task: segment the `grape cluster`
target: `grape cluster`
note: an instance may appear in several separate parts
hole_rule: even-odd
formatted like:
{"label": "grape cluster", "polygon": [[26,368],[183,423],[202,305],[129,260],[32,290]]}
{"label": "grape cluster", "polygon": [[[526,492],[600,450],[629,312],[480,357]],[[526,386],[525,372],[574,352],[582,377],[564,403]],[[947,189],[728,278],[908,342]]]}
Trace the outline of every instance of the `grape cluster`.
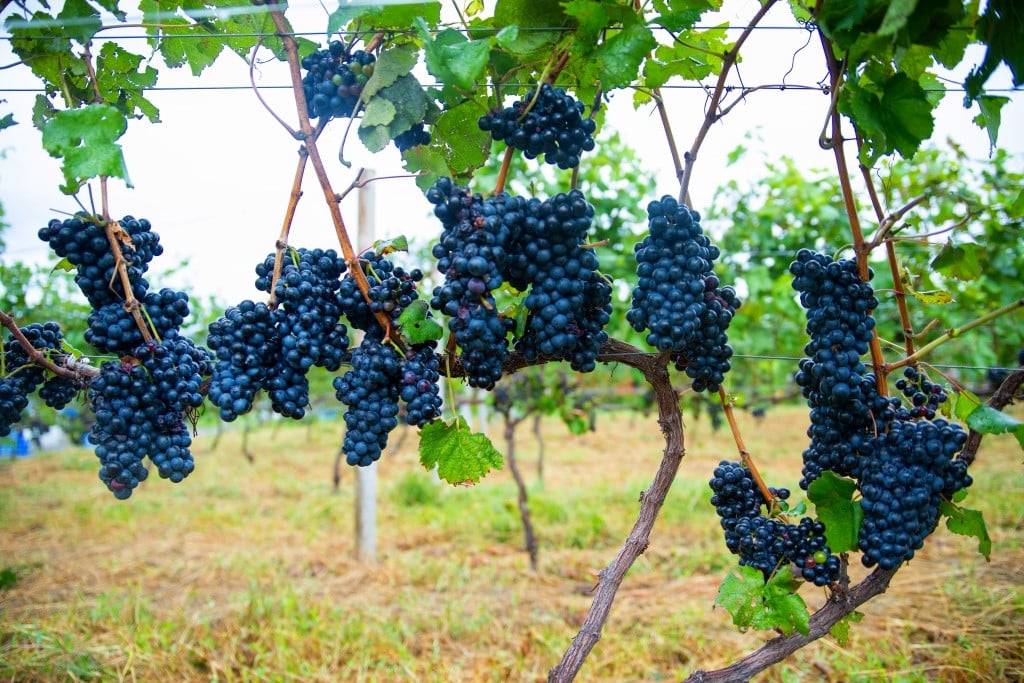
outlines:
{"label": "grape cluster", "polygon": [[100,308],[108,304],[123,302],[126,298],[122,282],[116,273],[118,259],[123,260],[133,294],[140,299],[148,292],[149,284],[143,276],[153,258],[163,252],[158,234],[152,231],[149,220],[126,216],[116,223],[113,230],[114,240],[118,253],[113,252],[106,228],[93,218],[80,214],[62,221],[53,220],[38,232],[39,238],[48,243],[55,253],[76,268],[75,281],[93,308]]}
{"label": "grape cluster", "polygon": [[634,249],[637,266],[637,283],[632,295],[632,304],[625,318],[637,332],[647,331],[646,342],[661,351],[669,351],[678,369],[686,371],[696,391],[717,391],[730,367],[732,349],[727,342],[726,330],[740,303],[733,287],[722,287],[711,269],[720,252],[702,232],[699,214],[667,194],[659,200],[650,202],[647,208],[649,233]]}
{"label": "grape cluster", "polygon": [[911,404],[910,408],[902,407],[897,411],[896,418],[904,421],[914,418],[934,419],[939,406],[948,400],[948,395],[941,385],[933,383],[914,366],[907,366],[904,370],[904,377],[896,381],[896,387]]}
{"label": "grape cluster", "polygon": [[858,483],[864,517],[859,530],[859,544],[864,565],[893,569],[914,556],[915,552],[923,546],[924,539],[937,527],[940,502],[972,483],[964,461],[954,458],[966,442],[967,434],[963,429],[940,418],[933,421],[892,421],[887,432],[872,439],[871,456],[864,459]]}
{"label": "grape cluster", "polygon": [[191,439],[183,412],[164,400],[160,384],[153,382],[146,367],[130,360],[103,363],[100,375],[91,381],[88,394],[96,420],[90,431],[89,440],[96,445],[95,452],[101,463],[99,477],[117,499],[126,499],[149,474],[143,460],[148,456],[162,477],[178,483],[194,470],[194,460],[189,450]]}
{"label": "grape cluster", "polygon": [[[340,276],[347,270],[344,261],[334,250],[298,249],[285,253],[283,266],[272,293],[284,314],[277,323],[278,337],[285,361],[293,368],[304,373],[312,366],[323,367],[332,371],[337,370],[345,359],[348,347],[347,328],[339,323],[342,312],[337,295],[340,285]],[[271,255],[255,269],[257,274],[256,286],[260,291],[271,292],[275,256]]]}
{"label": "grape cluster", "polygon": [[[740,463],[722,460],[709,483],[713,492],[711,503],[716,508],[729,550],[740,556],[740,564],[761,570],[767,580],[784,563],[792,563],[800,572],[803,579],[821,587],[839,579],[840,559],[832,554],[826,543],[824,524],[805,516],[795,525],[762,513],[764,501],[749,469]],[[780,500],[788,498],[789,492],[785,489],[773,490]]]}
{"label": "grape cluster", "polygon": [[[167,288],[152,291],[145,275],[153,258],[163,253],[158,236],[148,220],[127,216],[109,226],[83,214],[61,221],[55,220],[39,231],[39,237],[76,268],[76,282],[92,307],[84,339],[101,352],[121,356],[120,361],[104,363],[89,385],[88,398],[96,419],[89,435],[101,464],[99,476],[117,498],[126,499],[148,474],[143,460],[148,457],[163,477],[178,483],[195,469],[190,451],[191,439],[187,423],[204,400],[200,387],[213,370],[210,352],[179,333],[189,311],[187,294]],[[76,396],[77,388],[72,380],[51,377],[39,392],[50,407],[61,408]],[[59,338],[51,335],[51,348],[58,348]],[[121,264],[131,292],[124,289]]]}
{"label": "grape cluster", "polygon": [[143,342],[143,334],[135,318],[125,307],[129,299],[116,265],[123,262],[133,297],[141,307],[140,314],[151,336],[162,337],[177,330],[189,313],[187,294],[168,289],[151,292],[149,282],[144,276],[153,258],[164,251],[148,220],[127,216],[106,227],[98,219],[81,214],[62,221],[54,220],[38,232],[39,237],[50,245],[54,252],[76,268],[75,281],[92,307],[85,336],[86,341],[102,353],[126,355]]}
{"label": "grape cluster", "polygon": [[[110,302],[90,311],[84,336],[86,341],[101,352],[122,355],[128,354],[145,340],[135,318],[121,302]],[[151,334],[160,337],[171,335],[178,331],[190,312],[187,293],[167,288],[149,292],[140,298],[143,320]]]}
{"label": "grape cluster", "polygon": [[803,359],[795,378],[811,408],[809,435],[812,441],[804,454],[804,471],[800,486],[805,488],[824,471],[832,471],[842,476],[856,476],[860,461],[857,453],[875,429],[875,417],[881,415],[887,405],[885,398],[879,399],[873,375],[869,375],[861,358],[868,350],[875,323],[871,311],[879,304],[870,285],[860,279],[856,262],[848,259],[835,260],[831,257],[804,249],[799,251],[789,270],[794,276],[792,287],[799,292],[801,305],[806,309],[807,328],[810,340],[804,348],[808,358]]}
{"label": "grape cluster", "polygon": [[[70,378],[55,375],[49,376],[41,367],[34,365],[18,340],[10,335],[0,351],[2,358],[0,380],[0,436],[9,435],[12,426],[20,420],[23,412],[28,405],[28,397],[38,390],[40,398],[50,407],[61,409],[77,396],[79,385]],[[52,351],[63,353],[62,344],[63,336],[58,323],[48,322],[44,324],[32,323],[19,329],[34,349],[46,354]]]}
{"label": "grape cluster", "polygon": [[431,140],[431,135],[425,128],[423,123],[417,123],[408,130],[396,136],[393,141],[400,152],[404,152],[407,150],[417,146],[430,144]]}
{"label": "grape cluster", "polygon": [[531,288],[523,303],[529,312],[524,334],[516,341],[516,348],[531,362],[537,359],[569,359],[572,368],[580,372],[589,372],[595,368],[597,355],[607,336],[603,329],[610,319],[611,285],[599,271],[599,265],[594,250],[585,247],[586,236],[595,211],[579,190],[573,190],[545,200],[531,199],[526,204],[522,222],[514,221],[506,268],[507,279],[517,289]]}
{"label": "grape cluster", "polygon": [[802,306],[806,307],[809,341],[795,378],[811,408],[810,445],[804,453],[803,489],[827,470],[856,480],[864,516],[858,535],[864,565],[893,569],[910,559],[937,525],[940,502],[971,483],[965,461],[955,457],[967,440],[963,428],[934,417],[937,407],[947,399],[944,389],[926,379],[915,367],[908,367],[896,386],[911,405],[905,406],[899,397],[888,398],[880,393],[875,374],[868,372],[860,358],[867,352],[875,324],[871,311],[879,304],[869,284],[860,279],[855,261],[801,250],[790,267]]}
{"label": "grape cluster", "polygon": [[276,320],[283,314],[269,308],[265,303],[245,300],[235,306],[228,307],[222,316],[209,325],[207,343],[217,359],[213,369],[208,395],[211,402],[219,408],[221,420],[232,421],[251,410],[257,393],[262,389],[268,374],[272,371],[280,346],[276,328]]}
{"label": "grape cluster", "polygon": [[544,83],[539,90],[530,91],[522,100],[518,100],[510,107],[492,110],[477,121],[480,129],[489,132],[493,140],[504,141],[508,145],[522,151],[527,158],[532,159],[543,155],[545,162],[563,169],[578,167],[582,153],[593,149],[595,145],[593,136],[597,126],[592,118],[583,118],[584,105],[563,89],[554,87],[549,83]]}
{"label": "grape cluster", "polygon": [[502,273],[506,258],[505,246],[510,239],[509,219],[521,217],[522,199],[503,193],[487,199],[453,183],[451,179],[442,177],[426,193],[426,197],[434,206],[434,212],[444,228],[438,242],[431,248],[439,270],[445,277],[444,283],[435,288],[430,303],[431,307],[449,317],[448,326],[462,352],[462,359],[469,386],[491,389],[502,374],[502,363],[508,354],[507,336],[515,323],[499,314],[492,292],[504,283]]}
{"label": "grape cluster", "polygon": [[140,346],[133,354],[146,370],[162,401],[170,409],[180,413],[200,407],[204,399],[201,388],[204,378],[211,375],[213,362],[209,350],[204,347],[196,345],[191,339],[173,334],[166,337],[160,342],[151,341]]}
{"label": "grape cluster", "polygon": [[423,277],[422,271],[418,269],[407,271],[400,266],[396,266],[382,254],[378,254],[372,250],[367,250],[360,255],[359,262],[369,286],[368,296],[371,302],[367,302],[350,272],[341,281],[337,296],[338,305],[354,328],[366,331],[380,327],[375,318],[375,313],[385,313],[391,320],[396,320],[409,305],[418,298],[417,288]]}
{"label": "grape cluster", "polygon": [[344,415],[346,426],[343,447],[347,463],[351,465],[366,466],[379,459],[387,441],[389,433],[397,426],[399,409],[398,402],[402,368],[402,358],[394,348],[382,342],[383,338],[377,334],[367,333],[359,346],[351,351],[351,369],[333,380],[337,398],[349,408]]}
{"label": "grape cluster", "polygon": [[435,353],[436,341],[429,341],[406,345],[404,358],[389,344],[384,343],[384,331],[374,314],[383,314],[393,323],[418,297],[417,287],[424,277],[419,269],[407,271],[373,250],[366,250],[358,260],[369,286],[368,295],[365,299],[350,272],[342,281],[337,298],[350,324],[366,333],[362,342],[352,353],[352,369],[334,380],[337,398],[349,408],[345,414],[347,429],[343,447],[348,464],[365,466],[377,460],[386,444],[389,432],[398,424],[398,399],[406,404],[405,421],[420,428],[437,418],[441,411],[439,360]]}
{"label": "grape cluster", "polygon": [[222,420],[230,421],[250,411],[257,392],[262,389],[266,391],[273,410],[286,417],[301,419],[309,402],[308,370],[314,366],[336,371],[348,358],[348,329],[340,320],[342,309],[338,297],[341,275],[345,270],[344,261],[333,250],[297,249],[285,253],[279,279],[273,283],[274,255],[269,256],[257,266],[256,289],[272,293],[279,306],[275,308],[248,300],[227,309],[224,315],[209,325],[208,345],[217,357],[209,392],[210,400],[219,407]]}
{"label": "grape cluster", "polygon": [[435,352],[436,343],[432,341],[412,346],[409,350],[400,370],[399,398],[406,404],[405,420],[408,424],[418,427],[424,426],[441,415],[442,402],[439,385],[440,380],[439,359]]}
{"label": "grape cluster", "polygon": [[373,73],[376,57],[360,49],[350,53],[341,41],[332,41],[327,49],[321,49],[302,59],[301,66],[307,72],[301,79],[307,105],[308,115],[312,118],[352,117],[365,84]]}

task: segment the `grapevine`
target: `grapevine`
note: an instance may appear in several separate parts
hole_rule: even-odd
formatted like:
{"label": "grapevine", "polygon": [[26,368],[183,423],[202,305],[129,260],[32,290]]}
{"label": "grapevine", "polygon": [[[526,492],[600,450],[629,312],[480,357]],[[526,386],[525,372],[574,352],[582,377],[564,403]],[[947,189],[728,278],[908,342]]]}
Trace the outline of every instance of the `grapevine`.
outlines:
{"label": "grapevine", "polygon": [[[619,586],[644,548],[685,453],[677,378],[686,377],[691,391],[717,393],[733,429],[740,461],[722,460],[709,483],[727,548],[763,587],[794,576],[809,590],[825,587],[825,602],[794,636],[781,616],[767,626],[783,633],[753,654],[718,672],[694,672],[694,680],[745,680],[816,638],[882,590],[967,494],[980,439],[956,420],[987,433],[1022,430],[992,419],[1024,382],[1019,370],[988,375],[997,386],[989,406],[937,373],[927,358],[949,340],[1024,307],[1019,298],[939,333],[915,329],[909,307],[916,281],[899,271],[900,223],[927,203],[918,197],[886,215],[871,168],[886,155],[912,157],[932,133],[926,89],[934,75],[913,76],[905,54],[947,65],[958,57],[935,49],[955,27],[992,50],[964,81],[967,104],[977,103],[994,146],[1002,104],[983,90],[995,63],[1019,64],[1015,36],[997,20],[1004,3],[948,8],[888,8],[881,23],[829,1],[793,7],[820,39],[828,72],[826,125],[818,141],[834,158],[853,251],[843,252],[837,235],[786,255],[809,338],[793,377],[807,403],[810,425],[798,489],[818,510],[805,515],[788,488],[767,486],[735,426],[730,324],[759,302],[724,284],[714,265],[723,254],[706,233],[690,190],[698,154],[716,123],[758,87],[729,100],[741,49],[775,3],[765,1],[729,43],[696,27],[701,13],[685,3],[563,3],[535,27],[524,3],[510,0],[489,16],[473,3],[459,10],[459,28],[404,8],[342,9],[330,16],[326,48],[299,39],[279,6],[254,5],[255,23],[189,11],[165,24],[145,7],[142,28],[167,63],[202,70],[216,57],[180,44],[183,29],[248,56],[251,78],[264,47],[287,63],[298,126],[271,112],[301,147],[283,227],[256,270],[255,295],[229,307],[208,326],[205,347],[192,338],[190,295],[151,283],[151,267],[164,250],[153,224],[130,214],[112,221],[106,183],[129,177],[119,141],[130,118],[157,119],[142,58],[93,47],[106,28],[92,6],[70,5],[49,20],[75,28],[62,46],[28,19],[11,21],[12,47],[45,86],[32,115],[49,153],[60,160],[68,195],[98,178],[101,207],[50,221],[37,233],[73,276],[90,310],[82,337],[90,349],[72,349],[55,322],[21,324],[5,313],[0,384],[0,437],[16,428],[34,398],[56,410],[82,399],[97,419],[89,434],[103,483],[118,500],[132,497],[155,467],[160,477],[180,483],[198,467],[189,450],[205,403],[225,422],[253,411],[262,394],[282,417],[302,420],[311,410],[311,369],[327,371],[346,426],[343,449],[349,464],[363,467],[378,461],[401,420],[421,431],[421,461],[451,483],[476,482],[494,463],[458,420],[444,421],[441,377],[489,392],[520,368],[563,361],[580,374],[603,364],[631,366],[642,375],[657,399],[665,450],[624,547],[599,574],[592,605],[550,680],[572,680],[599,639]],[[679,183],[676,197],[644,187],[622,200],[646,206],[647,223],[633,250],[633,282],[620,282],[603,271],[605,241],[591,239],[599,217],[577,180],[601,151],[595,139],[603,99],[622,89],[657,109]],[[355,251],[331,179],[340,169],[321,151],[319,137],[332,119],[342,119],[372,153],[393,142],[440,225],[427,262],[409,270],[393,263],[386,248]],[[335,248],[296,248],[291,235],[306,164],[312,164],[337,241]],[[709,97],[691,146],[680,158],[663,90],[671,80],[699,82]],[[513,194],[504,190],[511,159],[573,171],[557,191]],[[847,151],[854,149],[878,225],[865,224],[856,203]],[[892,295],[899,313],[900,343],[883,340],[875,313]],[[493,192],[477,180],[493,142],[504,143],[504,162]],[[871,266],[883,251],[893,288],[879,290]],[[845,558],[853,553],[872,573],[853,587]],[[965,251],[962,220],[945,247]],[[646,351],[613,337],[619,332],[643,339]],[[437,84],[420,83],[419,58]],[[345,166],[347,133],[337,156]]]}

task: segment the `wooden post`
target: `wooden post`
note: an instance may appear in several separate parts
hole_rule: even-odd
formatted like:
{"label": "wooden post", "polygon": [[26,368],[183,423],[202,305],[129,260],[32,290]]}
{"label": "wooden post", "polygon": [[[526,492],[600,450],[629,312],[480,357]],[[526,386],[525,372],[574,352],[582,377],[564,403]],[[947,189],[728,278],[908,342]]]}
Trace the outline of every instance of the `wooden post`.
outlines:
{"label": "wooden post", "polygon": [[[355,549],[357,559],[373,563],[376,559],[377,526],[376,521],[376,507],[378,472],[377,462],[365,467],[356,467],[355,488]],[[358,215],[357,250],[361,251],[371,246],[375,240],[375,183],[367,183],[358,192]],[[370,169],[364,169],[360,178],[364,181],[373,177],[375,173]]]}

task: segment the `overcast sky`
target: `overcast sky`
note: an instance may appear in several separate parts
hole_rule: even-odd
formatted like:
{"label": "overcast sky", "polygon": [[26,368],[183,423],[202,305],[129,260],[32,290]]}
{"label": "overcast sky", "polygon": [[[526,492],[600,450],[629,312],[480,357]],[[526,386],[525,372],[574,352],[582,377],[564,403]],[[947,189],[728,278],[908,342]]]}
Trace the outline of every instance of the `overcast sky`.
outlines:
{"label": "overcast sky", "polygon": [[[260,106],[250,90],[157,90],[147,95],[160,109],[162,122],[131,121],[122,142],[134,189],[111,181],[111,212],[114,218],[129,214],[150,219],[165,245],[164,267],[187,260],[190,268],[171,281],[152,281],[155,286],[177,286],[192,292],[215,293],[229,303],[255,296],[253,267],[272,250],[281,227],[297,158],[298,145]],[[709,203],[717,186],[738,175],[756,179],[762,171],[755,162],[727,169],[725,156],[741,142],[772,156],[790,155],[804,168],[832,167],[832,156],[816,145],[829,103],[825,93],[795,89],[754,93],[713,128],[704,145],[690,190],[697,210]],[[9,225],[5,260],[52,264],[56,259],[36,236],[37,230],[62,212],[75,212],[77,204],[56,189],[62,180],[57,161],[47,156],[29,119],[34,93],[0,92],[0,115],[11,110],[19,124],[0,133],[0,195]],[[798,51],[809,39],[805,30],[757,30],[745,47],[739,72],[746,87],[764,84],[814,85],[826,76],[817,40]],[[658,118],[651,110],[633,111],[629,91],[615,92],[609,107],[609,121],[661,179],[653,195],[676,192],[674,175]],[[410,178],[377,182],[377,236],[407,235],[425,240],[440,231],[427,203]],[[347,187],[359,166],[374,167],[379,175],[402,174],[400,159],[392,146],[378,156],[367,153],[352,130],[345,154],[355,165],[349,170],[336,161],[344,121],[334,121],[320,143],[335,189]],[[292,235],[294,246],[338,247],[323,198],[310,166]],[[938,112],[935,141],[951,137],[982,159],[989,153],[986,134],[970,122],[975,113],[962,109],[960,92],[948,93]],[[248,85],[248,66],[227,53],[217,65],[195,80],[187,69],[162,70],[159,87]],[[666,101],[680,148],[688,148],[702,121],[706,96],[700,90],[669,90]],[[1015,92],[1004,109],[1000,144],[1016,155],[1018,168],[1024,155],[1024,96]],[[297,31],[323,31],[326,16],[318,1],[297,0],[287,12]],[[294,103],[288,90],[264,89],[262,94],[285,120],[295,122]],[[727,0],[724,18],[742,26],[758,6],[755,0]],[[0,69],[0,89],[37,86],[26,68]],[[262,65],[256,77],[263,87],[287,84],[287,72],[280,63]],[[793,22],[783,2],[765,19],[764,26],[790,26]],[[356,202],[354,193],[342,205],[344,215],[354,233]],[[139,54],[149,53],[143,40],[125,37],[121,44]],[[15,61],[6,41],[0,41],[0,66]],[[1006,87],[1010,79],[1002,71],[989,87]],[[622,200],[646,202],[648,198],[625,196]],[[142,32],[133,28],[126,35],[137,36]]]}

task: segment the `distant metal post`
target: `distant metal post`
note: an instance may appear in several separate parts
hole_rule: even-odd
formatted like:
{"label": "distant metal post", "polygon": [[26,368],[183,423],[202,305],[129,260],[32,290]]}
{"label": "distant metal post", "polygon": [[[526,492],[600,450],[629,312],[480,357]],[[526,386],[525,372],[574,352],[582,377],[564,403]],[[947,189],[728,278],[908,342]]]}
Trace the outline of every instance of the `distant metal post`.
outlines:
{"label": "distant metal post", "polygon": [[[356,557],[363,561],[372,562],[376,560],[377,531],[376,516],[376,507],[378,472],[377,462],[365,467],[356,467],[355,516]],[[357,250],[361,251],[371,246],[375,240],[375,183],[367,183],[358,191],[358,205]],[[374,177],[373,169],[365,169],[360,177],[363,181]]]}

